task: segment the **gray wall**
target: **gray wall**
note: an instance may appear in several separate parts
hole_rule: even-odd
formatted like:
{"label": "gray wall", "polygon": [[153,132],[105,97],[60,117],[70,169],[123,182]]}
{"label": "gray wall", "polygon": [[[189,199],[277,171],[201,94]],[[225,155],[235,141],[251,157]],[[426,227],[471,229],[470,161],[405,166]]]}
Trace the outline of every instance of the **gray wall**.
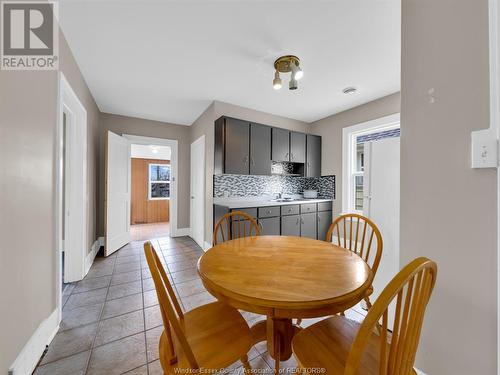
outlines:
{"label": "gray wall", "polygon": [[322,175],[336,175],[336,198],[333,205],[334,215],[338,215],[341,211],[342,199],[342,129],[357,124],[400,112],[400,105],[401,97],[400,93],[396,93],[328,117],[312,123],[310,130],[313,134],[322,135]]}
{"label": "gray wall", "polygon": [[[437,283],[426,316],[416,365],[428,374],[496,375],[497,334],[496,307],[497,285],[497,217],[496,170],[474,170],[470,168],[470,131],[489,127],[488,18],[488,0],[402,0],[402,63],[401,200],[401,266],[417,256],[426,256],[438,262]],[[435,104],[431,103],[427,94],[432,87],[435,91]]]}
{"label": "gray wall", "polygon": [[[55,230],[54,223],[55,199],[55,134],[57,122],[58,76],[56,71],[0,71],[0,158],[2,165],[0,173],[0,234],[2,241],[0,256],[0,293],[2,300],[0,315],[2,330],[0,337],[0,373],[5,374],[19,353],[38,327],[56,308]],[[88,118],[89,157],[96,154],[97,109],[66,42],[60,33],[60,67],[87,110]],[[90,198],[89,207],[89,244],[95,239],[95,202]],[[96,180],[96,159],[91,157],[89,161],[89,193],[93,194]]]}
{"label": "gray wall", "polygon": [[191,143],[201,136],[205,134],[205,152],[206,182],[205,191],[206,200],[205,204],[206,208],[205,213],[205,241],[211,243],[213,223],[213,181],[214,159],[214,121],[218,118],[224,115],[232,117],[239,118],[253,122],[261,123],[288,129],[305,132],[308,130],[308,124],[304,122],[270,114],[231,104],[215,101],[205,111],[191,126]]}
{"label": "gray wall", "polygon": [[104,168],[105,160],[104,155],[106,135],[108,130],[118,134],[126,134],[178,140],[178,205],[177,214],[178,218],[177,223],[178,228],[186,228],[190,226],[189,216],[190,202],[189,198],[190,176],[190,127],[186,126],[129,117],[102,113],[100,117],[100,172],[99,195],[99,208],[98,212],[99,222],[99,234],[104,236]]}

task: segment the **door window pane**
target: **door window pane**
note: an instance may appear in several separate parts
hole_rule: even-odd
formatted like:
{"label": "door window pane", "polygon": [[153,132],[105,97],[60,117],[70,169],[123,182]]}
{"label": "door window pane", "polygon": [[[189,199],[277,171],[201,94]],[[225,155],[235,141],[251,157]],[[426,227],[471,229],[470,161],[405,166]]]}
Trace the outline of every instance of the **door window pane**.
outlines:
{"label": "door window pane", "polygon": [[355,195],[355,209],[361,211],[363,210],[363,176],[361,175],[357,175],[359,176],[355,176]]}

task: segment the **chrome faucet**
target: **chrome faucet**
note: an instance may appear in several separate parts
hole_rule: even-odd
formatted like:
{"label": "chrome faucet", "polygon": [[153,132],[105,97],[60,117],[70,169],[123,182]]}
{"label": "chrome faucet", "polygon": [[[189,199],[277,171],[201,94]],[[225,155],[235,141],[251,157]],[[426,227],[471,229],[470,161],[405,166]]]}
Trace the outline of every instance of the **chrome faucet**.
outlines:
{"label": "chrome faucet", "polygon": [[274,193],[275,197],[275,199],[282,199],[282,192],[277,192],[279,193]]}

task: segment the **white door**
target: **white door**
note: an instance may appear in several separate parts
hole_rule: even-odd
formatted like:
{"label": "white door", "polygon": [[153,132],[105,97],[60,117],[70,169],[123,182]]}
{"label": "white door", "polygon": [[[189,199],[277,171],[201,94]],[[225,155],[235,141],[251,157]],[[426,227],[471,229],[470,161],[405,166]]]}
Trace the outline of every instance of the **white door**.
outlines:
{"label": "white door", "polygon": [[399,270],[399,229],[400,207],[400,138],[388,138],[383,140],[373,141],[365,143],[365,172],[364,195],[364,214],[375,222],[380,229],[383,240],[383,251],[379,267],[373,283],[374,293],[371,298],[372,304],[384,288]]}
{"label": "white door", "polygon": [[190,205],[191,236],[201,248],[204,248],[204,217],[205,195],[205,137],[203,136],[191,144],[191,186],[190,190],[191,194]]}
{"label": "white door", "polygon": [[126,244],[130,242],[130,170],[131,166],[130,161],[130,145],[127,139],[118,135],[108,131],[107,136],[106,167],[106,196],[105,200],[106,216],[106,229],[105,256],[108,256]]}

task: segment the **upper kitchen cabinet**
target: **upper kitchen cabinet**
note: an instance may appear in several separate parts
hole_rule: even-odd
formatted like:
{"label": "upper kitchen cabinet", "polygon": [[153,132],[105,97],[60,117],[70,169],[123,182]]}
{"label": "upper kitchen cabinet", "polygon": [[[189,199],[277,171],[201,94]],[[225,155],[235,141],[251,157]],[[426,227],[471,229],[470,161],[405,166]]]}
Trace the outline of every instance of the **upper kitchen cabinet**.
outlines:
{"label": "upper kitchen cabinet", "polygon": [[263,125],[251,123],[250,126],[250,175],[271,175],[271,127]]}
{"label": "upper kitchen cabinet", "polygon": [[225,127],[226,147],[225,154],[225,173],[230,174],[248,174],[249,172],[250,157],[249,153],[250,139],[250,127],[249,123],[244,121],[230,118],[227,117]]}
{"label": "upper kitchen cabinet", "polygon": [[306,163],[306,134],[294,132],[291,132],[290,137],[290,150],[289,161],[295,163]]}
{"label": "upper kitchen cabinet", "polygon": [[320,136],[312,135],[306,135],[306,147],[307,151],[306,160],[306,167],[305,169],[306,177],[321,177],[321,149],[322,145]]}
{"label": "upper kitchen cabinet", "polygon": [[286,169],[289,175],[312,177],[320,176],[321,170],[321,137],[282,129],[223,116],[215,121],[214,174],[270,175],[272,172],[273,162],[280,163],[289,163]]}
{"label": "upper kitchen cabinet", "polygon": [[277,128],[272,128],[272,153],[271,160],[278,162],[288,162],[290,153],[290,133],[288,130]]}

